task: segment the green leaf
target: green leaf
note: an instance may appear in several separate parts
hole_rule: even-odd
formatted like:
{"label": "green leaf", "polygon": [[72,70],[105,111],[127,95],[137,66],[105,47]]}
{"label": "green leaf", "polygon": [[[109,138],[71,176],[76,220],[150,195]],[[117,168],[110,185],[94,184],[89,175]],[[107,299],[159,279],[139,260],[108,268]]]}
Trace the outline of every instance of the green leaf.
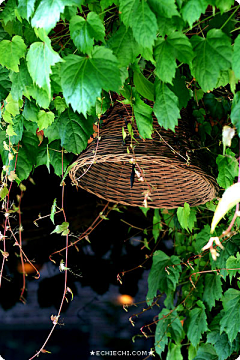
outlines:
{"label": "green leaf", "polygon": [[199,300],[197,303],[199,306],[196,307],[189,312],[189,319],[190,317],[189,324],[187,334],[187,336],[192,345],[196,347],[199,343],[201,339],[204,332],[208,330],[207,323],[207,317],[205,311],[205,307],[201,301]]}
{"label": "green leaf", "polygon": [[0,101],[1,101],[6,98],[10,91],[11,87],[11,82],[9,78],[9,70],[8,70],[0,65]]}
{"label": "green leaf", "polygon": [[142,136],[144,139],[147,138],[151,139],[152,134],[153,130],[153,126],[152,109],[149,105],[145,104],[140,98],[136,98],[135,103],[134,101],[133,108],[134,114],[139,132],[140,136]]}
{"label": "green leaf", "polygon": [[209,344],[201,344],[197,351],[197,355],[195,356],[193,360],[219,360],[218,355],[217,355],[215,350],[213,346]]}
{"label": "green leaf", "polygon": [[54,218],[56,211],[57,203],[57,199],[55,198],[53,202],[53,204],[51,208],[50,220],[51,220],[53,224],[55,224],[54,219]]}
{"label": "green leaf", "polygon": [[72,162],[73,156],[74,155],[70,154],[63,153],[63,170],[62,167],[62,148],[59,140],[51,142],[50,142],[48,146],[47,140],[44,140],[42,144],[39,146],[36,161],[36,167],[41,165],[45,165],[49,168],[49,163],[53,166],[54,172],[57,176],[62,176],[62,170],[65,171],[68,165]]}
{"label": "green leaf", "polygon": [[51,67],[58,62],[62,61],[61,57],[52,49],[49,39],[49,42],[36,42],[32,44],[29,49],[26,57],[27,61],[28,70],[33,80],[33,82],[37,84],[40,88],[44,88],[46,91],[50,92],[50,81]]}
{"label": "green leaf", "polygon": [[51,100],[51,95],[49,91],[43,88],[38,87],[36,84],[31,85],[33,86],[27,88],[27,91],[22,94],[29,98],[29,96],[30,96],[37,101],[35,102],[41,107],[46,108],[44,109],[48,108]]}
{"label": "green leaf", "polygon": [[61,139],[60,138],[60,132],[61,134],[60,127],[60,120],[59,118],[55,118],[54,122],[44,131],[45,136],[47,136],[49,140],[49,143],[55,140]]}
{"label": "green leaf", "polygon": [[190,39],[193,46],[195,56],[193,60],[193,65],[192,69],[193,75],[196,79],[201,87],[204,91],[213,90],[217,83],[220,76],[222,70],[228,70],[231,66],[232,50],[230,38],[224,33],[219,29],[211,29],[207,34],[207,38],[203,38],[199,36],[194,36]]}
{"label": "green leaf", "polygon": [[67,235],[70,232],[68,228],[69,227],[69,223],[68,222],[64,222],[60,225],[57,225],[53,231],[52,230],[51,234],[55,233],[63,235]]}
{"label": "green leaf", "polygon": [[92,121],[90,119],[86,119],[82,116],[75,113],[69,109],[62,113],[59,120],[60,122],[60,132],[61,146],[65,148],[68,152],[72,152],[78,154],[82,152],[86,147],[88,140],[93,131],[92,125]]}
{"label": "green leaf", "polygon": [[20,141],[21,141],[23,134],[23,120],[24,120],[22,115],[18,115],[14,118],[13,119],[13,127],[15,134],[14,136],[11,136],[11,142],[12,144],[16,144]]}
{"label": "green leaf", "polygon": [[239,113],[240,109],[240,92],[237,92],[234,97],[232,102],[231,115],[231,121],[234,126],[236,126],[237,130],[238,136],[240,136],[240,117]]}
{"label": "green leaf", "polygon": [[147,216],[147,212],[149,211],[149,208],[141,207],[139,207],[145,216]]}
{"label": "green leaf", "polygon": [[227,11],[231,9],[231,7],[234,3],[234,0],[216,0],[216,7],[221,11],[221,15],[222,14]]}
{"label": "green leaf", "polygon": [[9,191],[7,187],[5,186],[3,187],[1,187],[0,190],[0,195],[2,201],[7,195],[8,195]]}
{"label": "green leaf", "polygon": [[44,110],[40,110],[38,114],[38,121],[39,131],[45,129],[46,129],[53,123],[54,119],[54,113],[50,112],[52,111],[45,112]]}
{"label": "green leaf", "polygon": [[232,342],[240,331],[240,314],[239,310],[240,304],[240,291],[235,289],[229,288],[224,294],[222,301],[223,306],[225,313],[220,322],[221,328],[220,327],[221,332],[226,332],[228,336],[230,342]]}
{"label": "green leaf", "polygon": [[162,229],[161,219],[159,211],[159,209],[154,209],[153,223],[152,232],[155,242],[156,243],[159,237],[161,229]]}
{"label": "green leaf", "polygon": [[180,260],[177,256],[173,256],[169,257],[162,251],[158,250],[153,255],[153,262],[150,273],[148,279],[148,287],[147,302],[149,306],[153,302],[153,298],[157,295],[157,290],[168,293],[170,291],[175,290],[180,275],[181,269]]}
{"label": "green leaf", "polygon": [[134,20],[132,24],[133,35],[138,43],[145,48],[151,48],[154,43],[154,41],[156,38],[157,30],[158,28],[155,14],[151,11],[146,1],[142,0],[140,0],[134,8],[133,14],[133,18]]}
{"label": "green leaf", "polygon": [[206,274],[205,279],[205,283],[203,297],[203,301],[207,303],[209,307],[210,311],[215,305],[215,300],[220,300],[222,296],[222,285],[221,278],[219,275],[215,274]]}
{"label": "green leaf", "polygon": [[177,345],[173,343],[170,343],[170,346],[169,346],[166,360],[183,360],[183,357],[181,353],[181,344],[177,344]]}
{"label": "green leaf", "polygon": [[3,10],[0,14],[0,18],[3,19],[4,23],[6,24],[11,21],[15,19],[16,17],[15,10],[17,7],[17,5],[16,0],[8,0],[5,5]]}
{"label": "green leaf", "polygon": [[22,101],[18,101],[14,100],[11,93],[10,92],[6,99],[6,101],[5,110],[14,117],[15,116],[20,113],[20,108],[22,105]]}
{"label": "green leaf", "polygon": [[22,95],[25,90],[26,93],[28,86],[32,86],[32,80],[29,74],[26,63],[25,61],[21,61],[20,67],[19,68],[19,72],[13,72],[10,74],[10,78],[12,82],[11,93],[14,100],[18,100],[22,99]]}
{"label": "green leaf", "polygon": [[100,0],[100,4],[103,11],[104,10],[106,9],[110,6],[114,4],[112,3],[117,3],[116,0]]}
{"label": "green leaf", "polygon": [[48,32],[55,27],[56,24],[60,18],[60,13],[63,13],[65,6],[80,5],[81,5],[82,1],[66,0],[45,0],[40,2],[34,15],[31,22],[33,28],[34,27],[39,28],[43,28]]}
{"label": "green leaf", "polygon": [[180,111],[178,107],[178,99],[176,95],[169,89],[167,85],[161,82],[156,81],[155,86],[155,94],[156,100],[153,109],[158,121],[159,125],[167,129],[171,129],[173,132],[178,124],[178,120],[180,117]]}
{"label": "green leaf", "polygon": [[2,40],[0,43],[0,64],[5,67],[16,72],[20,71],[19,70],[20,58],[24,57],[25,55],[26,50],[26,46],[21,36],[16,35],[10,40]]}
{"label": "green leaf", "polygon": [[184,5],[181,10],[182,14],[183,20],[188,22],[191,28],[195,21],[199,19],[202,13],[205,13],[205,11],[208,5],[208,2],[205,0],[188,0]]}
{"label": "green leaf", "polygon": [[112,50],[114,54],[117,58],[119,62],[120,66],[127,66],[131,63],[133,63],[140,52],[140,49],[138,44],[134,38],[133,35],[132,31],[130,28],[126,29],[126,27],[122,24],[116,33],[111,37],[107,43],[107,46]]}
{"label": "green leaf", "polygon": [[174,16],[179,16],[179,14],[177,10],[177,7],[174,0],[160,0],[162,1],[154,0],[148,0],[149,6],[151,7],[152,11],[159,15],[160,16],[162,16],[166,18],[171,18]]}
{"label": "green leaf", "polygon": [[239,79],[240,79],[240,69],[239,65],[240,51],[240,33],[235,40],[234,47],[232,62],[232,68],[234,72],[236,77]]}
{"label": "green leaf", "polygon": [[[27,131],[25,131],[22,138],[21,145],[18,152],[18,156],[16,169],[16,173],[19,179],[23,180],[27,179],[29,175],[32,170],[34,163],[35,165],[36,156],[38,149],[38,140],[37,136]],[[16,158],[14,157],[10,164],[10,168],[9,171],[14,170]]]}
{"label": "green leaf", "polygon": [[58,112],[58,115],[60,115],[67,107],[66,103],[64,98],[62,98],[59,96],[57,96],[54,100],[54,106]]}
{"label": "green leaf", "polygon": [[223,333],[220,334],[220,325],[219,323],[225,311],[221,311],[214,319],[210,325],[210,333],[208,333],[207,338],[207,342],[212,344],[218,356],[218,360],[224,360],[229,358],[229,357],[232,353],[234,349],[232,345],[228,340],[228,338],[227,334],[223,332]]}
{"label": "green leaf", "polygon": [[152,101],[154,101],[154,84],[152,83],[148,80],[145,77],[141,72],[137,72],[135,71],[133,75],[133,78],[134,84],[139,94],[143,96],[143,97]]}
{"label": "green leaf", "polygon": [[25,102],[24,109],[22,114],[26,120],[31,121],[37,122],[38,120],[38,116],[39,108],[35,105],[33,101],[29,101],[28,99],[25,99]]}
{"label": "green leaf", "polygon": [[184,22],[181,17],[177,16],[174,16],[170,18],[162,17],[163,16],[158,16],[157,18],[159,35],[163,37],[165,37],[165,35],[168,35],[177,30],[178,31],[182,31],[182,30],[184,26]]}
{"label": "green leaf", "polygon": [[179,343],[184,337],[184,333],[182,325],[176,311],[170,312],[171,311],[166,308],[162,310],[158,316],[158,320],[156,329],[155,334],[155,349],[158,355],[162,355],[161,354],[164,350],[169,338],[173,339],[175,342]]}
{"label": "green leaf", "polygon": [[175,32],[170,34],[166,39],[162,38],[159,38],[156,44],[155,51],[156,65],[156,69],[155,71],[160,80],[164,82],[172,83],[172,80],[175,75],[177,65],[176,63],[176,59],[182,62],[190,64],[192,60],[193,56],[192,48],[191,44],[186,35],[179,32]]}
{"label": "green leaf", "polygon": [[85,53],[89,53],[92,51],[94,43],[94,38],[96,41],[100,41],[104,42],[105,30],[104,26],[100,18],[97,14],[93,12],[89,12],[86,20],[82,17],[77,15],[72,18],[69,26],[71,37],[75,45],[81,52]]}
{"label": "green leaf", "polygon": [[[119,12],[121,15],[121,19],[125,26],[128,27],[128,26],[132,27],[133,23],[133,10],[136,5],[138,2],[138,0],[119,0]],[[135,22],[135,19],[134,20]]]}
{"label": "green leaf", "polygon": [[235,270],[227,270],[229,274],[230,282],[231,284],[232,279],[236,274],[240,272],[240,254],[238,251],[235,258],[233,255],[228,258],[226,264],[226,268],[231,269],[237,269]]}
{"label": "green leaf", "polygon": [[20,16],[24,19],[29,20],[29,19],[32,15],[34,11],[34,7],[35,3],[36,0],[18,0],[18,9]]}
{"label": "green leaf", "polygon": [[235,177],[238,176],[238,162],[236,158],[235,159],[235,154],[229,149],[226,150],[226,155],[218,155],[216,161],[218,168],[219,173],[217,179],[219,186],[224,188],[225,189],[229,187],[233,184]]}
{"label": "green leaf", "polygon": [[206,93],[208,94],[204,94],[204,103],[211,116],[213,116],[213,118],[216,118],[221,119],[224,113],[224,110],[221,99],[217,98],[216,97],[213,93]]}
{"label": "green leaf", "polygon": [[192,231],[192,230],[196,221],[196,211],[194,208],[190,208],[190,207],[188,203],[184,203],[184,207],[178,207],[177,212],[177,214],[178,220],[182,228]]}
{"label": "green leaf", "polygon": [[96,98],[100,96],[102,88],[107,91],[111,90],[113,91],[117,91],[121,85],[120,73],[116,57],[113,55],[111,50],[101,47],[95,46],[91,57],[82,57],[75,55],[70,55],[65,58],[65,62],[62,66],[62,84],[63,94],[67,103],[71,103],[73,110],[84,114],[85,117],[87,112],[95,104]]}
{"label": "green leaf", "polygon": [[177,70],[175,76],[175,77],[173,80],[173,86],[171,85],[169,85],[169,89],[178,97],[179,105],[179,109],[183,109],[182,108],[187,106],[189,99],[190,101],[191,95],[189,90],[186,86],[186,84],[185,77],[180,75],[180,73],[178,69]]}

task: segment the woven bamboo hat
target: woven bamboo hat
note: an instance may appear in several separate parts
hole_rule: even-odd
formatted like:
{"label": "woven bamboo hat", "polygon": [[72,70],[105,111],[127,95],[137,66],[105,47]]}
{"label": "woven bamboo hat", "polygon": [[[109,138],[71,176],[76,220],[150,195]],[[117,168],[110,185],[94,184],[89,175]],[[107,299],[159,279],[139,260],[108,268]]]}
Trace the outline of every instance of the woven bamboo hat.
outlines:
{"label": "woven bamboo hat", "polygon": [[[184,108],[181,112],[181,118],[174,132],[160,128],[154,115],[153,118],[154,132],[151,139],[142,139],[139,135],[132,113],[131,106],[123,104],[117,101],[111,110],[100,132],[100,136],[92,142],[76,161],[70,172],[70,176],[73,183],[93,194],[108,201],[125,205],[155,208],[166,208],[170,209],[183,206],[186,201],[191,207],[206,203],[217,196],[217,187],[215,179],[207,173],[199,150],[193,151],[197,147],[192,145],[188,114]],[[132,124],[133,135],[134,139],[128,133],[128,123]],[[123,141],[123,132],[129,135]]]}

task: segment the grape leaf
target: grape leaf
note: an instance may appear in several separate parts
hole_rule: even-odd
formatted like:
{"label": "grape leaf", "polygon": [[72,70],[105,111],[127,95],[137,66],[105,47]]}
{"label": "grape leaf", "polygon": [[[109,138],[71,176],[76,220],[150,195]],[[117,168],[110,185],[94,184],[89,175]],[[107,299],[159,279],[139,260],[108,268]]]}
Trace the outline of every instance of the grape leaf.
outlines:
{"label": "grape leaf", "polygon": [[60,120],[59,118],[55,118],[54,122],[44,131],[45,136],[47,136],[49,140],[49,142],[51,142],[60,138]]}
{"label": "grape leaf", "polygon": [[110,6],[115,2],[117,1],[115,0],[100,0],[100,4],[103,11],[104,10]]}
{"label": "grape leaf", "polygon": [[64,58],[65,62],[62,66],[62,74],[61,72],[63,94],[67,103],[71,104],[74,110],[84,114],[86,117],[86,112],[95,104],[96,98],[100,96],[101,90],[102,88],[107,91],[112,90],[117,92],[121,84],[120,74],[116,57],[113,55],[111,50],[101,47],[95,46],[91,57],[82,57],[75,55],[70,55]]}
{"label": "grape leaf", "polygon": [[49,42],[35,42],[31,45],[29,49],[26,57],[27,61],[28,70],[33,80],[33,82],[37,84],[40,88],[44,88],[45,91],[50,92],[50,81],[51,67],[58,62],[62,61],[61,57],[52,49],[49,39]]}
{"label": "grape leaf", "polygon": [[216,0],[216,7],[221,11],[221,15],[222,14],[227,11],[231,9],[231,7],[234,3],[234,0]]}
{"label": "grape leaf", "polygon": [[46,108],[48,108],[51,100],[51,95],[46,89],[38,87],[36,84],[32,84],[32,86],[28,87],[25,93],[25,90],[22,94],[29,98],[29,96],[36,100],[37,104],[41,107]]}
{"label": "grape leaf", "polygon": [[117,58],[119,62],[120,66],[127,66],[135,60],[137,55],[139,55],[140,51],[139,45],[136,41],[133,36],[132,31],[130,28],[126,29],[125,25],[121,25],[117,32],[111,37],[107,43],[107,46],[112,50],[114,54]]}
{"label": "grape leaf", "polygon": [[190,42],[187,37],[183,34],[179,32],[175,32],[170,34],[166,39],[162,38],[159,38],[156,44],[155,50],[154,54],[156,59],[156,68],[155,72],[161,81],[166,82],[172,83],[172,80],[175,75],[177,65],[176,63],[176,59],[180,60],[179,61],[191,64],[193,56],[192,47]]}
{"label": "grape leaf", "polygon": [[152,11],[159,15],[160,16],[162,16],[166,18],[171,18],[174,16],[179,16],[179,14],[177,10],[177,7],[174,0],[160,0],[162,1],[154,0],[148,0],[149,6],[151,7]]}
{"label": "grape leaf", "polygon": [[4,8],[0,14],[0,18],[3,19],[4,23],[6,24],[11,21],[15,19],[16,17],[15,10],[17,7],[17,5],[16,0],[8,0],[5,5]]}
{"label": "grape leaf", "polygon": [[21,61],[20,67],[19,68],[19,72],[15,72],[11,73],[9,77],[12,82],[11,93],[14,100],[18,100],[22,99],[22,95],[25,90],[25,92],[27,91],[27,87],[32,85],[32,80],[29,74],[26,63],[25,61]]}
{"label": "grape leaf", "polygon": [[232,123],[237,129],[238,136],[240,136],[240,113],[239,115],[240,107],[240,92],[237,92],[234,97],[232,102],[231,115],[230,115]]}
{"label": "grape leaf", "polygon": [[[153,262],[150,273],[148,279],[148,286],[147,303],[150,305],[153,301],[154,298],[157,294],[157,290],[168,293],[168,292],[176,289],[176,285],[178,281],[180,275],[181,269],[180,260],[177,256],[173,256],[169,257],[163,251],[157,250],[153,255]],[[173,266],[170,265],[175,265]]]}
{"label": "grape leaf", "polygon": [[[34,135],[30,132],[25,131],[22,138],[21,145],[18,152],[18,156],[16,168],[16,173],[19,179],[22,180],[27,179],[29,175],[32,170],[34,163],[35,165],[36,156],[38,149],[38,139],[36,135]],[[15,164],[16,159],[15,158],[11,161],[9,171],[10,171],[14,170]]]}
{"label": "grape leaf", "polygon": [[133,108],[134,114],[139,132],[139,133],[144,139],[147,138],[151,139],[152,134],[153,130],[153,126],[152,109],[149,105],[145,104],[140,98],[136,98],[135,103],[134,101]]}
{"label": "grape leaf", "polygon": [[85,53],[89,53],[92,51],[94,43],[94,38],[96,41],[100,41],[104,42],[105,30],[104,26],[100,18],[97,14],[93,12],[89,12],[86,20],[82,17],[77,15],[72,18],[69,26],[71,37],[75,45],[81,52]]}
{"label": "grape leaf", "polygon": [[182,108],[187,106],[189,99],[190,101],[191,95],[189,90],[186,86],[186,84],[185,77],[181,76],[181,75],[178,69],[177,70],[175,76],[175,77],[173,80],[173,86],[171,85],[169,85],[169,89],[178,97],[179,103],[179,109],[183,109]]}
{"label": "grape leaf", "polygon": [[233,256],[233,255],[228,258],[226,264],[226,268],[231,269],[235,269],[236,267],[236,270],[228,270],[229,277],[230,279],[230,284],[232,279],[238,272],[239,274],[240,270],[240,255],[238,251],[236,255],[237,256]]}
{"label": "grape leaf", "polygon": [[25,56],[26,48],[27,48],[21,36],[16,35],[10,40],[2,40],[0,43],[0,64],[5,67],[16,72],[20,71],[19,70],[19,68],[20,58],[21,58]]}
{"label": "grape leaf", "polygon": [[11,82],[9,78],[9,70],[8,70],[0,65],[0,101],[6,98],[11,88]]}
{"label": "grape leaf", "polygon": [[65,100],[65,99],[59,96],[57,96],[54,100],[54,106],[58,112],[58,115],[60,115],[67,107]]}
{"label": "grape leaf", "polygon": [[61,146],[65,148],[68,152],[72,152],[78,154],[86,148],[88,140],[93,131],[92,125],[93,125],[90,119],[85,119],[82,115],[78,115],[69,109],[65,111],[65,112],[61,114],[59,121],[60,121],[60,132]]}
{"label": "grape leaf", "polygon": [[167,85],[159,81],[155,81],[155,94],[156,100],[153,109],[158,121],[159,125],[166,129],[170,129],[174,131],[175,127],[178,123],[178,119],[180,118],[180,111],[178,107],[178,99],[176,95],[169,89]]}
{"label": "grape leaf", "polygon": [[221,278],[219,275],[213,274],[206,274],[205,279],[205,283],[203,297],[203,301],[207,303],[209,307],[210,311],[215,305],[215,300],[220,300],[222,296],[222,285]]}
{"label": "grape leaf", "polygon": [[53,29],[57,22],[60,18],[60,13],[63,13],[65,6],[79,5],[83,2],[81,1],[67,0],[44,0],[39,3],[39,4],[33,17],[31,23],[33,28],[34,27],[39,28],[43,28],[48,32],[52,29]]}
{"label": "grape leaf", "polygon": [[57,202],[57,198],[55,198],[53,202],[53,204],[51,208],[50,220],[51,220],[53,224],[55,224],[54,220],[55,212],[56,214]]}
{"label": "grape leaf", "polygon": [[[139,0],[119,0],[119,12],[121,15],[121,19],[125,26],[128,27],[128,26],[132,27],[133,23],[133,10],[136,5],[138,1]],[[135,22],[135,19],[134,20]]]}
{"label": "grape leaf", "polygon": [[174,16],[170,18],[162,17],[163,16],[158,16],[157,19],[159,35],[165,37],[165,35],[168,35],[177,30],[177,31],[181,31],[184,26],[184,22],[181,17],[177,16]]}
{"label": "grape leaf", "polygon": [[218,155],[216,161],[218,168],[219,173],[217,179],[218,184],[225,189],[229,187],[233,184],[235,177],[238,176],[238,162],[236,158],[235,159],[235,154],[229,149],[226,150],[226,155]]}
{"label": "grape leaf", "polygon": [[154,84],[147,80],[141,72],[136,72],[135,70],[133,77],[134,84],[139,94],[140,94],[145,98],[150,99],[148,100],[154,101]]}
{"label": "grape leaf", "polygon": [[16,135],[11,136],[11,142],[12,144],[16,144],[20,141],[21,141],[23,134],[23,117],[22,115],[18,115],[14,118],[13,119],[13,128]]}
{"label": "grape leaf", "polygon": [[[38,150],[36,158],[36,167],[43,165],[46,165],[48,168],[48,163],[49,163],[53,166],[54,172],[57,176],[61,176],[62,174],[62,149],[60,144],[60,140],[55,141],[48,143],[46,138],[38,148]],[[64,153],[63,154],[63,171],[65,171],[68,165],[72,162],[73,156],[72,154]]]}
{"label": "grape leaf", "polygon": [[240,33],[235,40],[234,44],[234,48],[232,62],[232,68],[234,72],[236,77],[239,79],[240,79],[240,69],[239,65],[240,53]]}
{"label": "grape leaf", "polygon": [[187,336],[192,345],[196,347],[201,339],[203,333],[208,330],[207,323],[207,317],[205,311],[205,307],[203,303],[200,300],[196,302],[198,306],[193,309],[189,312],[189,318],[190,318],[187,332]]}
{"label": "grape leaf", "polygon": [[23,112],[22,116],[23,115],[26,120],[31,121],[37,122],[38,120],[38,116],[39,108],[35,105],[33,101],[30,101],[27,99],[26,98]]}
{"label": "grape leaf", "polygon": [[218,356],[214,348],[211,344],[201,344],[198,349],[197,351],[197,355],[195,356],[193,360],[219,360]]}
{"label": "grape leaf", "polygon": [[156,243],[159,237],[161,229],[162,229],[161,219],[159,211],[159,209],[154,209],[153,223],[152,232],[155,242]]}
{"label": "grape leaf", "polygon": [[163,352],[165,347],[168,342],[168,335],[169,333],[169,337],[178,343],[184,338],[184,333],[182,325],[176,311],[173,311],[171,314],[169,309],[164,308],[160,313],[159,312],[157,325],[155,333],[155,349],[158,355],[159,355]]}
{"label": "grape leaf", "polygon": [[132,24],[133,35],[138,43],[145,48],[151,48],[154,43],[155,38],[156,40],[157,28],[157,23],[155,14],[151,11],[146,1],[142,0],[139,2],[136,3],[138,4],[134,7],[133,16],[134,20]]}
{"label": "grape leaf", "polygon": [[228,341],[228,337],[226,333],[224,333],[224,332],[220,334],[220,325],[219,323],[224,313],[223,309],[213,320],[210,325],[210,333],[208,333],[207,338],[207,342],[212,344],[218,356],[218,360],[223,360],[228,359],[228,358],[232,353],[234,349],[234,346]]}
{"label": "grape leaf", "polygon": [[188,0],[184,5],[181,10],[182,14],[183,20],[188,22],[190,26],[191,28],[193,24],[193,23],[200,18],[201,14],[204,13],[208,5],[208,2],[205,0]]}
{"label": "grape leaf", "polygon": [[221,327],[220,328],[221,332],[226,332],[228,336],[230,342],[232,342],[240,331],[240,314],[239,310],[240,304],[240,291],[235,289],[229,288],[224,294],[223,299],[222,297],[222,302],[225,313],[220,322]]}
{"label": "grape leaf", "polygon": [[34,7],[36,0],[18,0],[18,9],[20,16],[24,19],[29,20],[29,19],[32,15],[34,11]]}
{"label": "grape leaf", "polygon": [[188,203],[184,203],[184,207],[178,207],[177,212],[177,214],[178,220],[182,228],[192,231],[192,230],[196,221],[196,211],[194,208],[190,208],[190,207]]}
{"label": "grape leaf", "polygon": [[170,343],[168,350],[167,356],[166,360],[183,360],[183,357],[181,353],[181,345],[179,344],[177,345],[173,343]]}
{"label": "grape leaf", "polygon": [[230,38],[224,33],[219,29],[212,29],[207,33],[207,37],[203,38],[199,36],[193,36],[191,39],[195,55],[194,56],[192,70],[193,74],[198,82],[203,91],[213,90],[217,83],[220,76],[221,70],[228,70],[231,66],[232,51]]}
{"label": "grape leaf", "polygon": [[46,129],[53,123],[54,119],[54,113],[50,111],[46,112],[44,110],[40,110],[38,113],[38,121],[39,131]]}

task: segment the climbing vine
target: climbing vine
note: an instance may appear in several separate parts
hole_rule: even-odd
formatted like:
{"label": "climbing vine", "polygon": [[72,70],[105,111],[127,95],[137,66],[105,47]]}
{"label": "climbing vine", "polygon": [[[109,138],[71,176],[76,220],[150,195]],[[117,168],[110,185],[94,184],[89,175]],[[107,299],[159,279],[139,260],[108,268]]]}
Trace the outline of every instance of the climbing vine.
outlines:
{"label": "climbing vine", "polygon": [[[144,246],[152,265],[148,281],[147,303],[149,307],[156,306],[160,297],[166,295],[164,308],[156,319],[141,329],[144,336],[149,337],[149,329],[155,332],[155,346],[152,350],[162,358],[182,360],[187,354],[189,360],[224,360],[237,355],[240,349],[240,321],[239,317],[240,295],[238,273],[240,269],[239,203],[240,199],[239,174],[240,99],[239,81],[240,77],[240,1],[224,0],[59,0],[9,0],[1,2],[0,9],[0,153],[3,165],[2,169],[0,194],[5,214],[4,232],[0,234],[1,246],[1,270],[0,283],[4,281],[3,272],[5,262],[9,256],[8,237],[10,232],[19,250],[22,266],[27,262],[31,263],[22,247],[21,222],[21,198],[25,190],[24,182],[36,167],[44,165],[62,178],[62,187],[64,193],[64,180],[75,157],[85,149],[94,130],[100,126],[105,113],[120,94],[123,103],[131,105],[140,136],[149,140],[153,132],[153,113],[161,127],[174,132],[183,107],[191,107],[194,135],[205,151],[209,169],[216,178],[220,189],[220,198],[192,209],[187,203],[175,210],[156,209],[153,214],[152,241],[148,239],[148,230],[144,231]],[[63,223],[56,225],[54,232],[66,236],[65,261],[61,263],[60,270],[66,273],[63,302],[70,291],[67,285],[67,257],[69,226],[65,215],[64,204],[58,210],[55,201],[50,217],[54,224],[54,213],[59,210],[63,215]],[[162,236],[167,233],[174,243],[174,254],[170,257],[157,248]],[[17,207],[9,201],[13,182],[20,187],[20,195]],[[10,220],[11,213],[19,213],[18,238],[12,230]],[[57,325],[61,310],[52,318],[53,326]],[[23,270],[23,286],[20,296],[24,302],[25,279]],[[143,212],[148,216],[147,201],[143,205]],[[102,212],[96,222],[105,220]],[[43,346],[33,358],[45,350]],[[146,99],[154,103],[152,108]],[[97,133],[97,142],[101,141]]]}

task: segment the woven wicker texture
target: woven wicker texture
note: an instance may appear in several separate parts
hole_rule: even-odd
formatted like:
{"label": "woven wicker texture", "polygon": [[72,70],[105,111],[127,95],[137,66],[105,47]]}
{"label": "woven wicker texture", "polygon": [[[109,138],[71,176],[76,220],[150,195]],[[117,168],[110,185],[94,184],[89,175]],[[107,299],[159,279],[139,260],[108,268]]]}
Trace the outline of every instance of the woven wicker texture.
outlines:
{"label": "woven wicker texture", "polygon": [[[190,151],[197,146],[191,140],[191,133],[189,127],[189,120],[186,110],[182,109],[179,124],[174,133],[159,126],[155,117],[153,115],[154,133],[151,139],[144,140],[140,137],[135,123],[131,121],[132,117],[132,111],[130,106],[116,102],[109,114],[107,120],[100,131],[100,141],[94,140],[79,157],[70,172],[70,176],[73,183],[99,197],[112,202],[133,206],[145,206],[153,208],[177,208],[186,202],[191,206],[199,205],[216,198],[217,188],[214,178],[208,175],[202,164],[204,160],[199,155],[200,151]],[[133,125],[134,140],[132,149],[130,134],[123,142],[122,127],[128,134],[127,125],[130,121]]]}

